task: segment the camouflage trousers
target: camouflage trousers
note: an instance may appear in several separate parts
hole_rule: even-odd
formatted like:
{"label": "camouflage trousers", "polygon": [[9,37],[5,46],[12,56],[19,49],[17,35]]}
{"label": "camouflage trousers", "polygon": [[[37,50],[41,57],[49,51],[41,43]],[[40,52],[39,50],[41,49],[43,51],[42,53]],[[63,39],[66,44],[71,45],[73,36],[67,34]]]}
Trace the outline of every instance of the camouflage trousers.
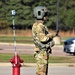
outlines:
{"label": "camouflage trousers", "polygon": [[47,52],[48,51],[42,50],[38,52],[35,57],[36,61],[36,75],[47,75],[48,71],[48,65],[49,53]]}

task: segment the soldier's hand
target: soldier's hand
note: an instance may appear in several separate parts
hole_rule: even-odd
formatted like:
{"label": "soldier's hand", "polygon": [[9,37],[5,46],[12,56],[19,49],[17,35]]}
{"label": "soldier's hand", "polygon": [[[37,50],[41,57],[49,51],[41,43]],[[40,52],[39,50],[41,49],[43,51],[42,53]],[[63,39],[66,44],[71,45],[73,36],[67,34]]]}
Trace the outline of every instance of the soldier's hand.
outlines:
{"label": "soldier's hand", "polygon": [[50,46],[50,43],[47,43],[46,46],[47,50]]}

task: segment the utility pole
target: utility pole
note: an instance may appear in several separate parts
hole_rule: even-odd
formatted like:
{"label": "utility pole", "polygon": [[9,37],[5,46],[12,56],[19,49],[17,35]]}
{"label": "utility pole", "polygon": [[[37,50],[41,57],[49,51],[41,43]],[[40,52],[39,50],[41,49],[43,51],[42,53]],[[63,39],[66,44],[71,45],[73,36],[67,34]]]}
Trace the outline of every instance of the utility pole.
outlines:
{"label": "utility pole", "polygon": [[56,37],[53,38],[53,39],[55,42],[55,44],[60,44],[61,43],[61,39],[59,35],[58,36],[59,32],[59,0],[56,0],[56,14],[57,12],[56,19]]}
{"label": "utility pole", "polygon": [[57,11],[55,12],[57,12],[56,23],[56,31],[60,30],[59,29],[59,0],[57,0],[57,6],[56,7]]}

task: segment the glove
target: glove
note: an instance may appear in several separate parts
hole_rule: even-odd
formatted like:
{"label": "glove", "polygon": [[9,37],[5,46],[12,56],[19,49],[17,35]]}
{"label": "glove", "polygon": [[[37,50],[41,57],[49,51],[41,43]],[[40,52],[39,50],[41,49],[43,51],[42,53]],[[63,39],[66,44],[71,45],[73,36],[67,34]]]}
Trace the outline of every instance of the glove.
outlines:
{"label": "glove", "polygon": [[50,42],[46,44],[46,45],[47,50],[50,46]]}

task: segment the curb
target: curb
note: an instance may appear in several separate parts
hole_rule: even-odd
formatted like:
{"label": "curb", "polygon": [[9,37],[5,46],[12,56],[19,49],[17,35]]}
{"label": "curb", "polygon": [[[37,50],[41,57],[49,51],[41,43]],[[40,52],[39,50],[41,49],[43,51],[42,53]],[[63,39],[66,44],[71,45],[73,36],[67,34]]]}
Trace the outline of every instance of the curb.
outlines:
{"label": "curb", "polygon": [[[62,66],[71,67],[75,67],[75,63],[49,63],[49,66]],[[22,67],[32,67],[36,66],[36,63],[21,63]],[[4,66],[9,67],[7,66],[12,66],[12,64],[10,63],[0,63],[0,66]]]}
{"label": "curb", "polygon": [[[49,66],[62,66],[71,67],[75,67],[75,63],[49,63]],[[36,63],[24,63],[23,66],[27,67],[31,67],[36,66]]]}
{"label": "curb", "polygon": [[12,66],[12,64],[10,63],[0,63],[0,66]]}
{"label": "curb", "polygon": [[[18,43],[15,45],[19,45],[28,46],[36,46],[33,44],[26,44]],[[0,44],[5,45],[14,45],[14,43],[1,43],[0,41]],[[53,47],[63,47],[63,45],[56,45]]]}
{"label": "curb", "polygon": [[[31,45],[29,46],[36,46],[33,44],[26,44],[18,43],[15,45],[20,45],[27,46]],[[4,43],[0,42],[0,44],[5,45],[14,45],[14,43]]]}

